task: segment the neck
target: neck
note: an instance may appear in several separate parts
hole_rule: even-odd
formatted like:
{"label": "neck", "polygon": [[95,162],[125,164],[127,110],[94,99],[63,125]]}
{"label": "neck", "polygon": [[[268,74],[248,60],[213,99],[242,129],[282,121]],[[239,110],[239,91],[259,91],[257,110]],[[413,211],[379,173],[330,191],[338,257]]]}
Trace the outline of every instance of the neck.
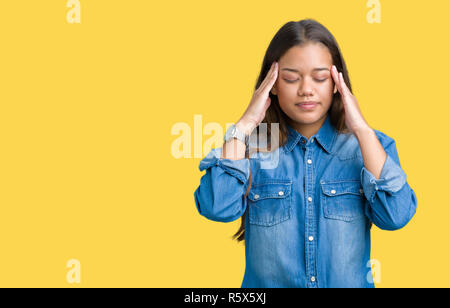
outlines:
{"label": "neck", "polygon": [[325,121],[327,114],[316,122],[310,124],[306,124],[292,121],[293,120],[289,119],[289,124],[298,132],[306,138],[308,139],[319,131],[321,127]]}

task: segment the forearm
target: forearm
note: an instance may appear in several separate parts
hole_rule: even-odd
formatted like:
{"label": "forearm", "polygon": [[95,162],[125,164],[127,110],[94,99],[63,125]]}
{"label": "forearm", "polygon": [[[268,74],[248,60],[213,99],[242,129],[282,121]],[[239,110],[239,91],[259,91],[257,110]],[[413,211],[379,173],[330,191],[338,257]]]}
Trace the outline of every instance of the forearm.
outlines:
{"label": "forearm", "polygon": [[354,133],[359,142],[364,163],[364,167],[376,177],[376,179],[379,179],[382,170],[387,157],[387,155],[383,147],[379,141],[374,130],[369,127],[355,131]]}
{"label": "forearm", "polygon": [[224,142],[222,149],[222,154],[221,158],[229,159],[234,160],[239,160],[245,158],[245,153],[246,147],[244,143],[239,140],[235,138],[225,143]]}

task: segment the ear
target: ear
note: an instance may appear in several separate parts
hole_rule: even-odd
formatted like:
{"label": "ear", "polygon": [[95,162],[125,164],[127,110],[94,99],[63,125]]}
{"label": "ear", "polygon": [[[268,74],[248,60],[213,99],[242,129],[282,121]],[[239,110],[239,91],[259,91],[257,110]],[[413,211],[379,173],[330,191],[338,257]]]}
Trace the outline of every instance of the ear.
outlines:
{"label": "ear", "polygon": [[277,91],[275,86],[273,86],[270,92],[274,95],[277,95]]}

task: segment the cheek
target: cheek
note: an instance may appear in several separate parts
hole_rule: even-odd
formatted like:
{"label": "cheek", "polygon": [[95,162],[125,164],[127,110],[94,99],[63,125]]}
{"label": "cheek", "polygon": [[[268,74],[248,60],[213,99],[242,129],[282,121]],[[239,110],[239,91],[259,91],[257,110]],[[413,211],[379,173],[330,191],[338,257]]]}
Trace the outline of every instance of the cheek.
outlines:
{"label": "cheek", "polygon": [[333,101],[334,94],[333,91],[333,87],[334,85],[330,83],[331,84],[323,85],[322,86],[317,88],[317,95],[320,97],[318,97],[321,102],[324,109],[328,109],[331,105]]}
{"label": "cheek", "polygon": [[289,97],[297,96],[298,88],[298,84],[288,84],[284,82],[277,82],[276,84],[279,96],[288,98]]}
{"label": "cheek", "polygon": [[332,98],[334,94],[333,89],[334,91],[334,83],[330,82],[327,82],[327,83],[319,87],[318,88],[318,92],[322,99],[330,99]]}

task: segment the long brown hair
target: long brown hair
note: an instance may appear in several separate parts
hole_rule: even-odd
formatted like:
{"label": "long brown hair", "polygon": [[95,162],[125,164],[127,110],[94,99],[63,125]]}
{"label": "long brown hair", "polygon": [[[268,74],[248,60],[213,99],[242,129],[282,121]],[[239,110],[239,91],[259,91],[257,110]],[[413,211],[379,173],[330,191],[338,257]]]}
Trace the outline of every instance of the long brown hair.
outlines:
{"label": "long brown hair", "polygon": [[[295,46],[302,46],[311,42],[316,43],[320,43],[327,47],[331,55],[333,64],[336,66],[337,70],[343,74],[344,80],[351,92],[352,89],[346,65],[338,44],[334,37],[327,28],[318,22],[312,19],[305,19],[297,22],[291,21],[282,26],[272,39],[266,52],[263,61],[261,70],[255,86],[255,90],[259,88],[274,61],[279,61],[286,51]],[[278,97],[269,92],[271,103],[262,122],[267,124],[266,130],[267,136],[266,140],[270,140],[271,133],[270,129],[272,123],[279,123],[279,147],[283,146],[288,140],[287,116],[280,107]],[[341,97],[339,91],[334,94],[332,103],[328,111],[331,123],[339,133],[347,133],[348,129],[345,124],[345,117]],[[241,224],[237,232],[231,237],[239,242],[245,240],[245,219],[248,210],[248,206],[241,218]],[[251,187],[252,177],[250,169],[249,184],[247,190],[244,196],[246,199]],[[244,157],[250,159],[252,152],[248,151]],[[267,147],[269,151],[274,150],[268,142]],[[255,131],[258,135],[258,126]]]}

